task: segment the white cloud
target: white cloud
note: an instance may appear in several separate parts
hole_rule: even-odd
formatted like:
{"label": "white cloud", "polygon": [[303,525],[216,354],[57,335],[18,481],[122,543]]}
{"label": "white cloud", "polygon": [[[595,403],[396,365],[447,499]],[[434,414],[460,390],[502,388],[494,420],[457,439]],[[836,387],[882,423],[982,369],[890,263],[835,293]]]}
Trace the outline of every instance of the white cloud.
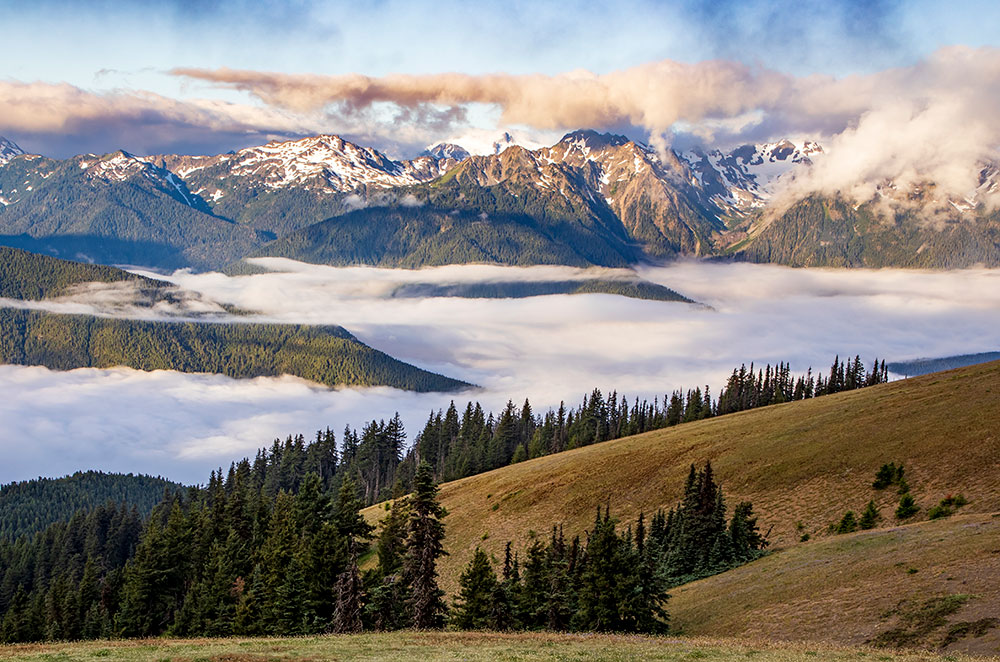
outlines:
{"label": "white cloud", "polygon": [[485,390],[466,395],[414,394],[385,388],[327,390],[290,377],[246,380],[168,372],[142,373],[125,369],[54,372],[39,368],[0,366],[0,445],[5,457],[0,482],[89,468],[158,473],[189,482],[204,480],[211,468],[252,453],[275,437],[330,426],[337,431],[400,411],[411,436],[424,424],[428,411],[474,398],[496,411],[510,398],[530,398],[537,411],[566,400],[574,405],[592,386],[650,398],[678,388],[709,384],[714,390],[739,363],[790,360],[794,370],[826,369],[834,354],[859,353],[867,362],[876,355],[890,360],[996,350],[996,328],[1000,327],[1000,271],[972,270],[954,272],[801,270],[745,264],[678,263],[670,267],[639,269],[642,276],[671,287],[712,307],[635,300],[605,295],[548,296],[520,300],[386,299],[396,283],[582,278],[591,272],[567,268],[445,267],[413,271],[359,268],[339,269],[269,259],[286,272],[232,278],[217,274],[174,274],[175,281],[214,300],[260,310],[263,320],[341,324],[376,348],[426,368],[483,385]]}

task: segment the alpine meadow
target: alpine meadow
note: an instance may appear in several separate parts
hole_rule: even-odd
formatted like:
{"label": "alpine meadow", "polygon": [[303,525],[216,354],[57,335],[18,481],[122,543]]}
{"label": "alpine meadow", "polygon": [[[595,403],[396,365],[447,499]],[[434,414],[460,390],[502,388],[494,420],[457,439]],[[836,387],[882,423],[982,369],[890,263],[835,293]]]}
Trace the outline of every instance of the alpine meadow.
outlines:
{"label": "alpine meadow", "polygon": [[990,3],[631,0],[346,3],[339,0],[93,3],[1,1],[7,58],[0,88],[0,660],[268,661],[359,660],[633,660],[967,662],[1000,658],[1000,37],[1000,8]]}

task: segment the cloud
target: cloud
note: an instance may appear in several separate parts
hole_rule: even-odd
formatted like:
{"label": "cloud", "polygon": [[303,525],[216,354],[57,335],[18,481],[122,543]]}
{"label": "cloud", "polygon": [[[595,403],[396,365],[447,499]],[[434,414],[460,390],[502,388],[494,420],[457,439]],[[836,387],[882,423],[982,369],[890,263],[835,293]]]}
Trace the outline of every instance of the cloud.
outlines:
{"label": "cloud", "polygon": [[275,437],[330,426],[337,431],[400,411],[411,437],[423,425],[430,410],[476,398],[495,412],[509,400],[528,397],[539,412],[564,400],[574,404],[594,386],[650,399],[680,387],[719,386],[740,362],[792,361],[793,370],[826,369],[835,354],[859,353],[867,362],[876,355],[891,360],[995,350],[1000,314],[1000,273],[983,269],[953,272],[800,270],[748,264],[678,263],[666,268],[640,268],[639,275],[673,288],[712,307],[635,300],[605,295],[550,296],[518,300],[392,299],[392,283],[582,278],[590,271],[565,268],[444,267],[424,270],[338,269],[271,260],[267,264],[285,271],[251,276],[176,273],[172,279],[210,299],[262,311],[261,320],[342,324],[370,345],[423,367],[483,385],[485,389],[465,395],[415,394],[385,388],[328,390],[289,377],[243,380],[168,372],[143,373],[126,369],[55,372],[40,368],[0,366],[0,446],[4,454],[0,482],[91,468],[159,473],[188,482],[203,481],[210,469],[249,454]]}
{"label": "cloud", "polygon": [[945,47],[915,65],[838,78],[827,75],[794,76],[734,61],[715,60],[692,63],[664,60],[600,75],[580,70],[557,75],[457,74],[364,76],[357,74],[330,76],[274,73],[226,69],[174,69],[173,74],[246,92],[272,107],[299,113],[329,112],[345,117],[370,113],[373,108],[388,106],[412,113],[427,108],[458,108],[478,104],[498,107],[500,125],[524,125],[540,130],[642,126],[653,144],[664,145],[663,136],[681,127],[717,144],[802,135],[817,138],[826,145],[828,156],[788,191],[800,197],[810,192],[841,193],[864,201],[874,196],[877,187],[892,179],[902,190],[933,180],[944,195],[965,196],[975,189],[984,162],[995,157],[1000,140],[1000,48]]}
{"label": "cloud", "polygon": [[[207,300],[196,293],[172,287],[152,291],[133,281],[79,283],[72,286],[62,295],[42,300],[29,300],[0,298],[0,307],[6,307],[35,310],[64,314],[78,314],[146,320],[166,320],[181,321],[196,320],[207,321],[236,319],[217,303]],[[157,274],[148,274],[153,278],[159,278]]]}
{"label": "cloud", "polygon": [[204,153],[205,149],[224,151],[232,148],[233,142],[243,146],[265,142],[273,136],[299,136],[312,132],[308,120],[276,110],[213,100],[177,100],[148,92],[128,91],[91,92],[69,84],[31,83],[0,80],[0,134],[12,137],[27,150],[57,156],[87,152],[104,153],[120,148],[141,154],[168,153]]}

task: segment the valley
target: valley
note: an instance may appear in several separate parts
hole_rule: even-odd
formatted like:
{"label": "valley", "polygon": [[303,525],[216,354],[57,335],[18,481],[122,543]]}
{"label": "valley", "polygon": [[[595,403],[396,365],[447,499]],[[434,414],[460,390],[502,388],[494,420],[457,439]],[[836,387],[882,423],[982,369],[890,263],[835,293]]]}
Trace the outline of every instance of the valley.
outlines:
{"label": "valley", "polygon": [[404,660],[654,660],[681,662],[1000,662],[1000,102],[1000,4],[984,2],[490,2],[206,2],[80,3],[41,0],[4,6],[2,34],[9,61],[0,79],[0,661],[289,662]]}

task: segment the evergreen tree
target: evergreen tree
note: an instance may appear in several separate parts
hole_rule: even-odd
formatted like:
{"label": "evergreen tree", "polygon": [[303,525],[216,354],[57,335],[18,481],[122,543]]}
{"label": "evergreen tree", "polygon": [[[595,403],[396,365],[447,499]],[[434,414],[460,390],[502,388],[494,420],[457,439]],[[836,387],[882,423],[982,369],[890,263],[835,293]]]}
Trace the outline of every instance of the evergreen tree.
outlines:
{"label": "evergreen tree", "polygon": [[451,613],[451,623],[460,629],[471,630],[498,629],[495,617],[493,601],[499,585],[491,563],[486,553],[477,547],[472,558],[460,577],[459,583],[460,589]]}
{"label": "evergreen tree", "polygon": [[858,529],[858,523],[854,512],[849,510],[843,516],[836,528],[836,533],[839,534],[851,533]]}
{"label": "evergreen tree", "polygon": [[880,513],[873,500],[870,500],[858,523],[860,529],[865,530],[874,529],[881,516]]}
{"label": "evergreen tree", "polygon": [[895,515],[897,519],[907,519],[915,515],[919,510],[919,509],[913,496],[907,492],[901,496]]}
{"label": "evergreen tree", "polygon": [[446,553],[443,547],[444,526],[441,520],[447,513],[437,500],[438,489],[433,479],[433,473],[429,464],[421,463],[415,476],[414,489],[410,504],[411,510],[406,556],[404,561],[405,573],[411,592],[408,605],[414,627],[421,629],[433,629],[442,627],[447,609],[443,599],[444,593],[437,584],[436,560]]}

